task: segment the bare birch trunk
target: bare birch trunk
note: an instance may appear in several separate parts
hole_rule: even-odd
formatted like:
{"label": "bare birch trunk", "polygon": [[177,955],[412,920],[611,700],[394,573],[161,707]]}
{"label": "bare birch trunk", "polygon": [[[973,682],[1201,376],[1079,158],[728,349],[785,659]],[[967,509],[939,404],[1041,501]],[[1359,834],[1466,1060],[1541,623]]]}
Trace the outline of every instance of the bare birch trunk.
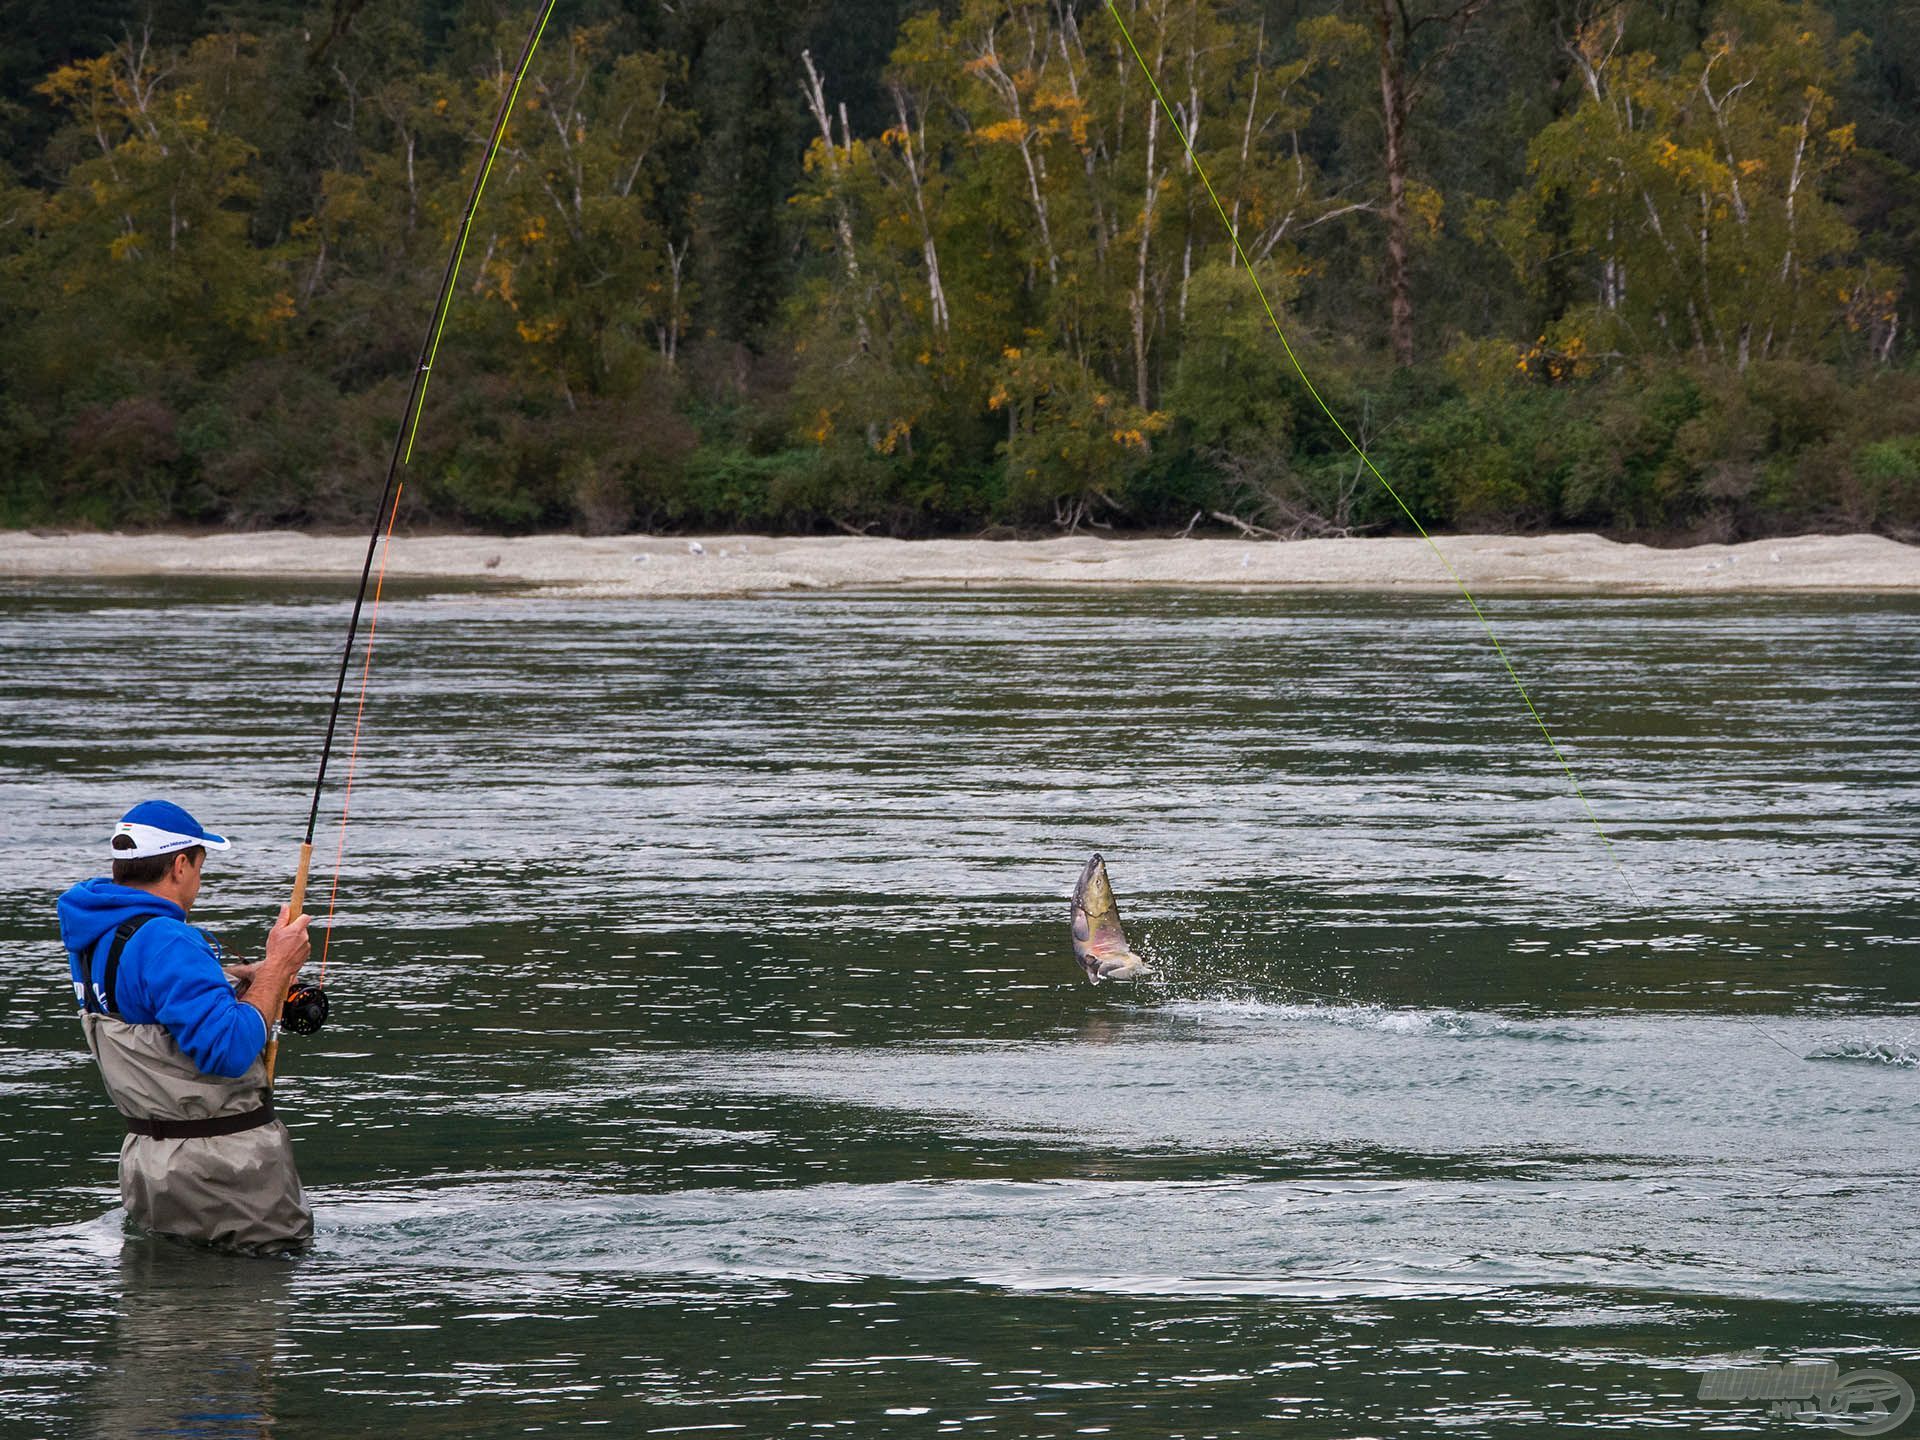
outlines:
{"label": "bare birch trunk", "polygon": [[659,329],[660,344],[663,360],[670,371],[676,367],[678,345],[681,334],[681,299],[684,264],[690,249],[691,240],[683,241],[677,250],[670,240],[666,244],[670,280],[669,305],[666,321]]}
{"label": "bare birch trunk", "polygon": [[941,277],[937,247],[925,199],[925,183],[914,142],[904,90],[897,82],[889,86],[895,104],[904,161],[911,187],[920,232],[929,291],[931,323],[936,334],[945,335],[949,329],[949,313]]}
{"label": "bare birch trunk", "polygon": [[1058,282],[1058,261],[1052,238],[1049,211],[1044,195],[1045,162],[1035,156],[1017,84],[1000,63],[991,33],[988,33],[980,56],[982,77],[991,83],[1007,109],[1008,115],[1020,128],[1019,148],[1029,185],[1029,196],[1041,235],[1050,285]]}
{"label": "bare birch trunk", "polygon": [[1377,25],[1379,45],[1379,66],[1385,140],[1387,251],[1391,340],[1398,365],[1410,366],[1414,361],[1413,314],[1410,287],[1410,241],[1406,199],[1407,162],[1406,141],[1407,98],[1405,60],[1396,26],[1394,0],[1377,0]]}
{"label": "bare birch trunk", "polygon": [[1239,155],[1239,177],[1234,188],[1234,197],[1228,222],[1230,237],[1237,247],[1238,242],[1241,193],[1244,187],[1251,147],[1264,67],[1264,45],[1265,17],[1261,18],[1257,37],[1252,78]]}
{"label": "bare birch trunk", "polygon": [[[1136,278],[1130,300],[1133,345],[1136,375],[1136,402],[1142,410],[1149,408],[1149,374],[1147,358],[1147,286],[1151,243],[1159,180],[1156,170],[1159,107],[1149,91],[1146,95],[1147,124],[1145,158],[1145,184],[1136,261]],[[1159,42],[1152,69],[1157,75],[1165,53],[1164,14]]]}
{"label": "bare birch trunk", "polygon": [[[1797,196],[1801,183],[1805,153],[1808,144],[1813,101],[1809,98],[1799,129],[1785,202],[1786,226],[1787,233],[1779,278],[1783,287],[1789,282],[1793,274],[1797,241]],[[1790,317],[1788,337],[1782,350],[1791,350],[1792,330]],[[1771,349],[1772,329],[1770,325],[1767,349]]]}
{"label": "bare birch trunk", "polygon": [[[803,92],[820,131],[824,143],[835,206],[835,228],[852,297],[858,342],[863,353],[870,348],[870,335],[850,212],[839,186],[842,160],[834,140],[830,113],[825,99],[823,82],[808,49],[801,53],[807,77]],[[841,120],[845,130],[844,111]]]}
{"label": "bare birch trunk", "polygon": [[416,154],[416,140],[411,128],[403,132],[405,140],[405,150],[408,191],[408,208],[407,231],[410,236],[417,229],[418,191],[415,162]]}
{"label": "bare birch trunk", "polygon": [[[1195,224],[1195,204],[1191,182],[1193,173],[1192,150],[1182,147],[1182,168],[1188,179],[1188,197],[1185,240],[1178,297],[1177,316],[1179,324],[1184,327],[1192,268]],[[1198,63],[1195,27],[1190,23],[1187,48],[1188,101],[1184,118],[1188,146],[1198,149],[1201,106],[1197,69]]]}

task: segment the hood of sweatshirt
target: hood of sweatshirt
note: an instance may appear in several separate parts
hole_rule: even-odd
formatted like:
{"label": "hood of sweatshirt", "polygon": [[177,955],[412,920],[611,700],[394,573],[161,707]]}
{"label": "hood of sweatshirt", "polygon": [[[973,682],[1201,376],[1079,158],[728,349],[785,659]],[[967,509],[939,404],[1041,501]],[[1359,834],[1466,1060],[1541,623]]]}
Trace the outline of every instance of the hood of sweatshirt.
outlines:
{"label": "hood of sweatshirt", "polygon": [[128,919],[145,914],[180,920],[185,920],[185,912],[174,902],[146,891],[118,884],[106,878],[94,878],[75,885],[58,899],[57,908],[62,941],[69,951],[86,954],[108,933]]}

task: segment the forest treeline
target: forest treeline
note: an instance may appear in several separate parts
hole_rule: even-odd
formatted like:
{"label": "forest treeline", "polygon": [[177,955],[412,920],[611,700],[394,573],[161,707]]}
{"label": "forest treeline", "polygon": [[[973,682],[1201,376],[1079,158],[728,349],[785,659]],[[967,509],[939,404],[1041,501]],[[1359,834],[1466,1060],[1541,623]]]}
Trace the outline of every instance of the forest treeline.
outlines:
{"label": "forest treeline", "polygon": [[[499,529],[746,528],[884,533],[1222,526],[1287,535],[1388,531],[1408,524],[1297,378],[1229,238],[1242,248],[1313,384],[1423,522],[1437,527],[1582,528],[1683,540],[1832,527],[1920,532],[1920,6],[1900,0],[1118,0],[1120,16],[1213,180],[1219,211],[1105,5],[1094,0],[687,0],[678,6],[562,0],[484,198],[407,484],[409,523]],[[332,0],[331,5],[24,0],[0,57],[0,524],[361,525],[368,517],[459,209],[531,10],[490,0]]]}

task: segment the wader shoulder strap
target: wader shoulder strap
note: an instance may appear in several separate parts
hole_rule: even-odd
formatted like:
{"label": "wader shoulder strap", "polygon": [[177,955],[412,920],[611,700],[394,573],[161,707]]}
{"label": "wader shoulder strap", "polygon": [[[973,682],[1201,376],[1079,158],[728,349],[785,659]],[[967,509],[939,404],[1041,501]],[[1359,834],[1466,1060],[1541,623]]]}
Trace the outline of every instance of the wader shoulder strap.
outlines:
{"label": "wader shoulder strap", "polygon": [[115,929],[106,957],[102,986],[98,992],[94,988],[90,963],[82,969],[86,1010],[121,1019],[117,1001],[117,974],[122,953],[130,940],[147,922],[158,917],[151,914],[142,914],[129,919]]}

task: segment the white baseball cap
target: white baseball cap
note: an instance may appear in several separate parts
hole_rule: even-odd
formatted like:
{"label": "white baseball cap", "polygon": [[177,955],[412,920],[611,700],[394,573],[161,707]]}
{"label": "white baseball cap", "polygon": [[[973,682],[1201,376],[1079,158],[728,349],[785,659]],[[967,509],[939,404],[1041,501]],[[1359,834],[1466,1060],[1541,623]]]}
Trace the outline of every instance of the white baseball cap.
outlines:
{"label": "white baseball cap", "polygon": [[112,858],[116,860],[138,859],[170,854],[196,846],[222,851],[230,849],[230,841],[225,837],[206,830],[184,808],[166,801],[146,800],[132,807],[117,824],[109,842]]}

